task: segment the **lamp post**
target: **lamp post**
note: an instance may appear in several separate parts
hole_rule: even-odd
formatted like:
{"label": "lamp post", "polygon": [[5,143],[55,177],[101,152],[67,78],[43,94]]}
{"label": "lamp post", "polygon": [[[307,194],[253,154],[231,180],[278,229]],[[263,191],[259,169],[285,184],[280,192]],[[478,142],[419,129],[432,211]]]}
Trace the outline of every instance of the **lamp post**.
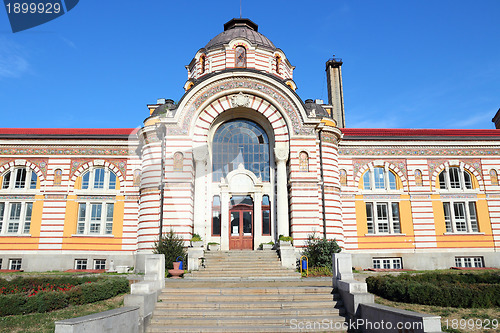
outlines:
{"label": "lamp post", "polygon": [[159,241],[161,244],[163,233],[163,216],[164,194],[164,149],[165,143],[166,129],[165,125],[160,123],[161,124],[156,126],[156,133],[161,142],[161,156],[160,183],[159,187],[160,193],[160,197],[159,226]]}

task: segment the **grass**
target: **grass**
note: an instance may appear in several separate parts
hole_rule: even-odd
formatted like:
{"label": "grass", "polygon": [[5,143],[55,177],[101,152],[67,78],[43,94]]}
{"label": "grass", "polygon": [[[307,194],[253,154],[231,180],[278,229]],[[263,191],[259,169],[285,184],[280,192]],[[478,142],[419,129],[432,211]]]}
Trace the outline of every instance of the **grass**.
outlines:
{"label": "grass", "polygon": [[[375,296],[375,302],[383,305],[390,306],[406,310],[441,316],[441,323],[443,332],[457,333],[482,332],[500,332],[500,308],[475,309],[463,308],[443,307],[397,302],[387,300],[378,296]],[[499,324],[496,330],[491,323],[489,329],[479,329],[478,325],[484,325],[494,320]],[[469,327],[465,325],[478,322],[480,324]],[[465,327],[460,327],[461,322]]]}
{"label": "grass", "polygon": [[110,299],[89,304],[77,306],[71,306],[64,309],[54,311],[46,313],[37,313],[22,315],[0,317],[0,332],[4,332],[15,333],[20,332],[53,333],[55,329],[55,321],[73,318],[109,310],[121,307],[123,304],[124,295],[119,295]]}

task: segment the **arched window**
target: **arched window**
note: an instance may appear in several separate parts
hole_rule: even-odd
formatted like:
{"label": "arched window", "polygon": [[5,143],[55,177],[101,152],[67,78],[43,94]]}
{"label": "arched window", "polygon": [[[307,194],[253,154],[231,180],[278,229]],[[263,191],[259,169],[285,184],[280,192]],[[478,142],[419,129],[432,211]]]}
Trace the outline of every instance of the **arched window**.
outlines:
{"label": "arched window", "polygon": [[117,187],[117,177],[115,173],[108,168],[100,167],[93,167],[85,172],[82,176],[82,182],[81,189],[91,193],[101,194],[104,192],[111,195],[106,195],[104,199],[101,195],[87,195],[83,199],[78,201],[78,212],[76,233],[84,235],[112,235],[113,231],[113,223],[115,195]]}
{"label": "arched window", "polygon": [[342,169],[341,169],[339,173],[340,178],[340,182],[341,186],[347,186],[347,177],[346,170]]}
{"label": "arched window", "polygon": [[498,186],[499,184],[498,179],[498,175],[496,170],[492,169],[489,173],[490,175],[491,185]]}
{"label": "arched window", "polygon": [[415,181],[416,186],[422,186],[423,184],[422,176],[422,172],[418,169],[417,169],[414,171]]}
{"label": "arched window", "polygon": [[206,58],[206,57],[203,53],[200,57],[199,63],[200,67],[200,74],[202,74],[205,72]]}
{"label": "arched window", "polygon": [[309,170],[309,158],[307,152],[303,151],[299,153],[299,171],[306,172],[310,171]]}
{"label": "arched window", "polygon": [[[34,194],[32,198],[24,199],[14,196],[5,198],[0,200],[0,234],[29,234],[31,225],[31,220],[34,201]],[[4,192],[15,194],[24,194],[36,189],[38,178],[36,172],[26,167],[17,167],[12,167],[3,174],[3,179],[1,189]]]}
{"label": "arched window", "polygon": [[439,174],[439,185],[440,189],[449,189],[447,190],[460,189],[464,190],[468,189],[472,189],[472,180],[471,176],[468,171],[461,169],[458,167],[448,167]]}
{"label": "arched window", "polygon": [[281,63],[282,59],[281,61],[281,57],[280,55],[276,55],[275,58],[275,70],[277,74],[280,74],[280,67]]}
{"label": "arched window", "polygon": [[363,175],[363,188],[366,190],[396,190],[397,188],[396,178],[395,174],[391,171],[382,167],[374,167],[369,170]]}
{"label": "arched window", "polygon": [[245,68],[247,67],[247,63],[246,48],[242,46],[237,46],[235,49],[235,67],[240,68]]}
{"label": "arched window", "polygon": [[265,182],[270,180],[270,172],[269,141],[266,132],[257,124],[251,121],[243,119],[237,119],[224,123],[219,127],[214,135],[212,148],[213,164],[213,181],[218,182],[222,177],[226,177],[228,173],[237,168],[240,164],[244,165],[245,169],[251,171]]}
{"label": "arched window", "polygon": [[82,175],[82,183],[81,190],[112,190],[116,189],[116,174],[112,171],[103,167],[96,167],[89,170]]}
{"label": "arched window", "polygon": [[173,170],[176,171],[183,171],[184,155],[180,152],[175,152],[173,158]]}
{"label": "arched window", "polygon": [[61,186],[62,180],[62,170],[60,169],[56,169],[54,172],[54,180],[53,185],[56,186]]}

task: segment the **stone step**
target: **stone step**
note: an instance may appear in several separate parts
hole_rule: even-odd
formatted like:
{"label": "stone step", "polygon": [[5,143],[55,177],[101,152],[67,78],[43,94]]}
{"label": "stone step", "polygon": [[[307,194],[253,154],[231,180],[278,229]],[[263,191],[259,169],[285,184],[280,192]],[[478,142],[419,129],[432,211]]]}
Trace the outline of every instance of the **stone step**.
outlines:
{"label": "stone step", "polygon": [[322,294],[263,294],[255,295],[251,294],[245,295],[238,294],[232,295],[190,295],[186,298],[186,294],[171,294],[167,295],[163,294],[158,299],[164,302],[179,302],[188,299],[193,302],[234,302],[238,301],[251,302],[278,302],[306,301],[331,301],[335,300],[334,295]]}
{"label": "stone step", "polygon": [[[221,327],[207,326],[203,327],[185,326],[170,326],[167,328],[162,325],[152,325],[148,327],[147,332],[164,332],[168,329],[169,332],[177,332],[182,333],[186,332],[193,333],[221,333],[226,332],[237,333],[252,332],[256,333],[261,332],[274,332],[278,333],[285,332],[330,332],[328,333],[346,332],[347,328],[336,329],[332,322],[332,327],[326,329],[322,328],[314,329],[304,326],[304,329],[300,329],[292,327],[259,326],[258,327],[252,326],[237,326]],[[340,322],[338,325],[343,326]],[[318,327],[321,323],[317,323]]]}
{"label": "stone step", "polygon": [[346,312],[344,310],[339,304],[339,307],[333,308],[305,308],[297,309],[293,308],[287,309],[276,309],[271,312],[267,309],[187,309],[176,309],[156,308],[153,314],[153,318],[163,318],[167,317],[184,318],[195,318],[204,317],[209,318],[214,317],[218,318],[237,317],[241,317],[243,316],[256,318],[265,317],[270,315],[277,316],[290,316],[294,317],[305,316],[324,316],[328,317],[342,315]]}
{"label": "stone step", "polygon": [[202,326],[212,326],[223,327],[244,325],[247,326],[274,326],[289,327],[294,318],[297,322],[315,321],[320,322],[326,319],[335,322],[344,322],[345,318],[338,316],[309,316],[305,317],[283,316],[277,316],[272,316],[260,317],[258,323],[256,323],[255,316],[249,316],[227,317],[219,318],[215,317],[203,318],[180,318],[176,317],[168,318],[155,318],[150,321],[152,325],[156,324],[160,325],[191,326],[197,327]]}
{"label": "stone step", "polygon": [[266,276],[279,275],[291,275],[301,274],[294,271],[280,270],[266,270],[262,271],[256,270],[222,270],[224,271],[214,269],[196,271],[186,274],[195,275],[205,275],[218,276],[216,275],[222,276],[239,275],[243,276],[248,275]]}
{"label": "stone step", "polygon": [[299,280],[301,276],[281,276],[283,277],[275,276],[242,276],[244,277],[236,276],[215,277],[205,276],[200,277],[198,276],[188,276],[190,275],[184,277],[185,280],[194,280],[201,279],[215,281],[259,281],[272,279],[276,281],[288,281]]}
{"label": "stone step", "polygon": [[332,287],[321,287],[307,286],[305,287],[265,287],[261,288],[257,287],[219,288],[204,288],[200,287],[192,288],[174,288],[164,289],[160,295],[187,295],[189,294],[202,295],[277,295],[312,294],[337,295],[339,294],[332,294]]}
{"label": "stone step", "polygon": [[174,288],[214,288],[223,289],[230,288],[256,288],[260,289],[265,288],[273,288],[288,289],[298,287],[318,287],[329,288],[330,293],[332,289],[332,281],[330,277],[323,277],[319,278],[306,278],[287,282],[285,287],[281,281],[268,280],[260,281],[221,281],[205,280],[201,279],[197,280],[173,279],[166,279],[166,288],[162,291],[166,292]]}
{"label": "stone step", "polygon": [[158,302],[156,306],[159,309],[236,309],[275,309],[298,308],[332,308],[333,310],[335,304],[330,300],[326,301],[302,301],[280,302],[225,302],[221,303],[215,302],[193,302],[189,301],[181,302]]}

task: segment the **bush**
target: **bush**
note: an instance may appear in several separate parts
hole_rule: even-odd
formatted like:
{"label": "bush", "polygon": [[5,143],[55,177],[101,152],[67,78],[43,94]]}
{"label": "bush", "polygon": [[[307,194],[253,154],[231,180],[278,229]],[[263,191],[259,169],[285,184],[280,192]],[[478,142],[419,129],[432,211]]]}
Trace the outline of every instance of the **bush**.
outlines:
{"label": "bush", "polygon": [[129,283],[127,279],[121,278],[115,278],[117,279],[101,280],[97,282],[90,282],[78,285],[67,291],[41,291],[35,294],[23,293],[0,295],[0,316],[13,315],[18,315],[36,312],[47,312],[63,308],[69,305],[78,305],[90,303],[110,298],[122,293],[129,292]]}
{"label": "bush", "polygon": [[336,241],[337,240],[322,239],[316,238],[314,234],[313,235],[309,235],[307,243],[305,248],[301,254],[308,257],[309,267],[327,267],[331,268],[332,264],[332,255],[335,253],[339,253],[341,250]]}
{"label": "bush", "polygon": [[500,292],[499,273],[493,273],[487,272],[482,274],[471,274],[427,273],[416,275],[404,274],[397,276],[392,276],[386,275],[367,278],[368,291],[387,299],[394,301],[438,306],[466,308],[484,308],[500,306]]}
{"label": "bush", "polygon": [[185,261],[186,257],[186,252],[184,248],[184,243],[182,239],[176,235],[172,229],[162,238],[162,240],[154,243],[154,254],[165,254],[165,269],[173,269],[173,262],[176,261],[179,256]]}

